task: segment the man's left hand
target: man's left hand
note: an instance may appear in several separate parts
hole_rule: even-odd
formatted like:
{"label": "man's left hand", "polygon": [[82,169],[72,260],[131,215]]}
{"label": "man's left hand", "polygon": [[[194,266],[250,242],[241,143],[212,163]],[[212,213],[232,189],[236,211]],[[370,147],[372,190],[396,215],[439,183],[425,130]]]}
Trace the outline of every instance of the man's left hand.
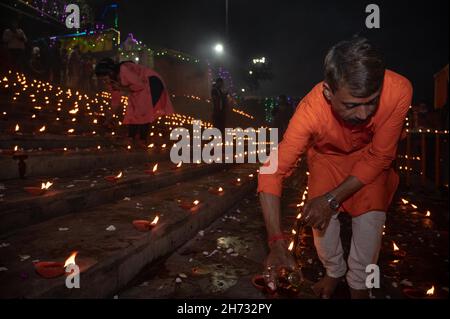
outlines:
{"label": "man's left hand", "polygon": [[310,226],[319,230],[324,230],[327,228],[331,218],[337,212],[330,208],[327,198],[324,196],[319,196],[307,202],[304,209],[302,218],[305,222],[307,226]]}

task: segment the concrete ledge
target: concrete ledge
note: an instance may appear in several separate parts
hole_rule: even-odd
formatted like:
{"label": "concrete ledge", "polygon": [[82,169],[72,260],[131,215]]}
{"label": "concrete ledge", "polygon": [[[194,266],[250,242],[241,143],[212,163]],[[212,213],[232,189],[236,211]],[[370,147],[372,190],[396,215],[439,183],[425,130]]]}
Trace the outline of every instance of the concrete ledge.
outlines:
{"label": "concrete ledge", "polygon": [[44,150],[49,149],[62,148],[66,147],[70,149],[81,148],[95,147],[99,146],[106,147],[114,145],[124,145],[119,142],[123,139],[99,136],[67,136],[52,134],[46,134],[44,135],[6,135],[0,136],[0,149],[5,149],[12,150],[17,145],[26,150],[31,149],[38,149],[40,148]]}
{"label": "concrete ledge", "polygon": [[[161,153],[147,152],[129,152],[125,150],[121,151],[115,150],[110,151],[106,150],[100,151],[81,151],[77,152],[73,151],[56,153],[57,152],[28,152],[24,153],[29,157],[25,160],[26,166],[26,177],[45,176],[69,176],[96,169],[102,167],[108,167],[127,166],[152,160],[156,160],[164,158],[168,158],[168,152]],[[8,156],[4,155],[0,157],[0,180],[14,179],[19,178],[18,161],[14,160],[12,155]]]}

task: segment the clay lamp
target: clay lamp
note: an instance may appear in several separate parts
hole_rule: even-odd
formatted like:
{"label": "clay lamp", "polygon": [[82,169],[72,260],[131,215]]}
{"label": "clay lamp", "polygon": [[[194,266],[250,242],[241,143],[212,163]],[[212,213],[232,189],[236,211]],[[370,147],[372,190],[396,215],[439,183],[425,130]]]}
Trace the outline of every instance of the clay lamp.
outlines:
{"label": "clay lamp", "polygon": [[171,169],[176,170],[177,170],[181,168],[182,164],[182,161],[180,161],[176,166]]}
{"label": "clay lamp", "polygon": [[209,193],[216,195],[219,195],[220,196],[224,194],[224,189],[221,187],[215,188],[217,187],[211,187],[208,189]]}
{"label": "clay lamp", "polygon": [[55,278],[64,275],[66,271],[65,270],[67,266],[71,264],[75,264],[75,258],[77,254],[77,252],[73,252],[70,256],[65,262],[66,263],[58,262],[50,262],[46,261],[33,263],[36,271],[41,277],[46,278]]}
{"label": "clay lamp", "polygon": [[151,170],[147,170],[143,171],[147,174],[152,175],[157,175],[158,163],[156,163]]}
{"label": "clay lamp", "polygon": [[184,200],[179,203],[179,207],[180,207],[186,210],[194,211],[198,209],[200,202],[199,200],[189,201],[191,200]]}
{"label": "clay lamp", "polygon": [[30,194],[34,196],[37,196],[45,194],[48,189],[54,184],[50,182],[45,182],[47,183],[41,183],[41,187],[25,187],[24,190],[28,192]]}
{"label": "clay lamp", "polygon": [[106,176],[105,179],[110,182],[114,183],[121,179],[123,175],[123,174],[121,171],[118,175],[114,176]]}
{"label": "clay lamp", "polygon": [[408,287],[404,289],[403,288],[403,292],[408,298],[413,299],[436,299],[435,289],[434,284],[431,288],[426,291],[416,288]]}
{"label": "clay lamp", "polygon": [[395,243],[394,241],[393,244],[393,255],[398,258],[398,257],[402,258],[400,257],[405,257],[406,253],[405,251],[399,249],[399,248]]}
{"label": "clay lamp", "polygon": [[236,186],[240,186],[242,181],[241,180],[240,178],[235,178],[237,179],[234,179],[231,181],[231,185],[232,184]]}
{"label": "clay lamp", "polygon": [[134,220],[133,223],[134,226],[138,231],[145,232],[152,230],[157,224],[159,220],[159,216],[156,216],[151,222],[148,220]]}

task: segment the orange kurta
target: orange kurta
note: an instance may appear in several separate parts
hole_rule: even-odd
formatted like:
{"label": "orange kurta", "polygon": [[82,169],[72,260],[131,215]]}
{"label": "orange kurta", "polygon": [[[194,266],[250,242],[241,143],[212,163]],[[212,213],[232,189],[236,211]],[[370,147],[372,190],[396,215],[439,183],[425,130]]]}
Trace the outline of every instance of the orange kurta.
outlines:
{"label": "orange kurta", "polygon": [[[173,114],[174,110],[166,87],[160,75],[150,68],[130,62],[125,62],[120,65],[119,80],[120,84],[129,88],[130,89],[130,93],[128,97],[128,103],[123,122],[126,124],[143,124],[152,123],[158,116]],[[164,88],[156,105],[152,105],[152,98],[149,80],[152,75],[158,78],[163,82]],[[113,107],[117,106],[120,102],[121,96],[121,92],[119,91],[112,90],[112,102]]]}
{"label": "orange kurta", "polygon": [[399,180],[398,176],[392,167],[392,163],[395,158],[398,144],[408,109],[411,104],[412,94],[412,86],[408,79],[390,70],[386,70],[378,109],[368,124],[356,129],[351,129],[343,125],[331,111],[331,107],[323,95],[323,83],[318,83],[300,103],[290,122],[286,132],[278,148],[278,167],[276,172],[272,174],[260,174],[258,180],[258,192],[270,193],[280,197],[282,192],[282,181],[292,173],[299,158],[306,153],[310,175],[308,181],[309,199],[322,195],[338,186],[350,175],[357,177],[365,186],[341,204],[341,210],[349,213],[353,216],[357,216],[369,211],[376,210],[386,211],[397,188]]}

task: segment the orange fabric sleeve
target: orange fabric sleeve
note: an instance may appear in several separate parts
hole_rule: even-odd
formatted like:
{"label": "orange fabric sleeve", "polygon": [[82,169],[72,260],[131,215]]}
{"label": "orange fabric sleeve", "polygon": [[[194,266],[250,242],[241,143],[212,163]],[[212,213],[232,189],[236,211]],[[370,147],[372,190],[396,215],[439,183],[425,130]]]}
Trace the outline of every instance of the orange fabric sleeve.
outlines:
{"label": "orange fabric sleeve", "polygon": [[265,162],[264,166],[268,166],[270,162],[270,158],[278,158],[278,166],[274,174],[258,174],[258,185],[257,192],[263,192],[272,194],[281,198],[282,188],[282,183],[285,178],[291,175],[299,158],[305,153],[317,130],[318,126],[318,121],[315,112],[310,104],[303,100],[297,108],[292,118],[284,135],[282,142],[278,145],[278,149],[272,152],[269,158],[269,162]]}
{"label": "orange fabric sleeve", "polygon": [[362,157],[353,167],[350,175],[357,177],[363,184],[368,184],[374,181],[377,176],[390,167],[392,162],[395,158],[398,144],[409,107],[412,101],[412,94],[413,90],[411,84],[408,80],[403,86],[399,88],[401,92],[399,99],[395,102],[397,105],[391,115],[377,128],[372,141],[367,150]]}

